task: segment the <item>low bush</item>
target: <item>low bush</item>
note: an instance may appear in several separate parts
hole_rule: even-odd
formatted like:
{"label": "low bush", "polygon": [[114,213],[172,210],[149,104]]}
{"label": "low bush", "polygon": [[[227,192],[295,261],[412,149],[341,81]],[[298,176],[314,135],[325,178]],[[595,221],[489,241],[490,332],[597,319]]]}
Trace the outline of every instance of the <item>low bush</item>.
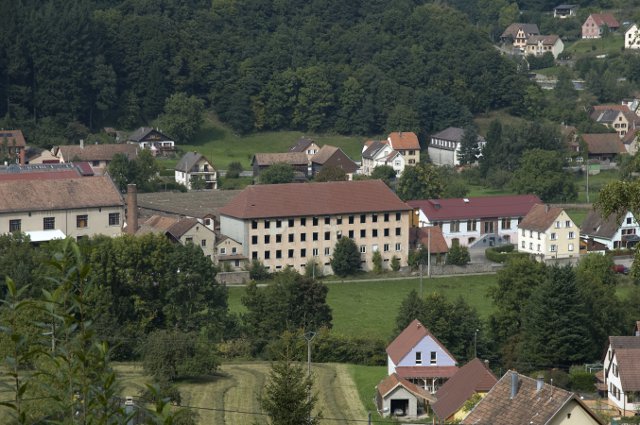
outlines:
{"label": "low bush", "polygon": [[494,247],[490,247],[485,250],[485,255],[487,259],[493,262],[500,263],[504,263],[509,258],[516,256],[525,256],[529,254],[514,252],[515,246],[511,244]]}
{"label": "low bush", "polygon": [[570,387],[572,391],[586,392],[596,392],[595,381],[596,383],[595,375],[586,371],[580,367],[572,367],[569,372],[570,383]]}

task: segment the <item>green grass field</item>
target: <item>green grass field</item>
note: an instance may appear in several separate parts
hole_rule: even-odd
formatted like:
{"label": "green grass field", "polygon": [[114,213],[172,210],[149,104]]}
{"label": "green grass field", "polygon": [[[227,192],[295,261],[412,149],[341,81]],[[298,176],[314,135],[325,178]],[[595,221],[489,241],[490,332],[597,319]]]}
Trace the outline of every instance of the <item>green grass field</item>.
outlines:
{"label": "green grass field", "polygon": [[574,60],[585,56],[594,56],[616,52],[620,52],[624,44],[623,34],[611,34],[607,37],[596,39],[580,39],[572,43],[568,43],[565,47],[565,51],[571,53]]}
{"label": "green grass field", "polygon": [[[395,326],[396,315],[402,299],[413,289],[419,292],[419,278],[394,281],[333,283],[328,281],[329,292],[327,300],[332,309],[333,317],[333,331],[350,336],[377,338],[384,340],[389,339]],[[488,288],[496,283],[496,275],[479,275],[477,276],[442,277],[423,280],[423,293],[436,292],[441,293],[451,300],[461,296],[471,305],[475,307],[483,318],[494,312],[492,302],[487,296]],[[245,291],[243,287],[230,287],[229,292],[229,305],[230,311],[238,313],[245,311],[240,301]]]}

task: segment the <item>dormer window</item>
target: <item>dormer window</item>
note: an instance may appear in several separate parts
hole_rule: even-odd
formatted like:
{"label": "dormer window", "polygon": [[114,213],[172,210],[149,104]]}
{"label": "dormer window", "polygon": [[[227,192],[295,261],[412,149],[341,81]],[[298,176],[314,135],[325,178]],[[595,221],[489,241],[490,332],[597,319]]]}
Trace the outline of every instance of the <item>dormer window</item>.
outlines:
{"label": "dormer window", "polygon": [[430,363],[431,365],[435,365],[437,362],[437,353],[435,351],[431,351],[430,354]]}
{"label": "dormer window", "polygon": [[418,365],[422,365],[422,355],[420,351],[417,351],[415,354],[415,364]]}

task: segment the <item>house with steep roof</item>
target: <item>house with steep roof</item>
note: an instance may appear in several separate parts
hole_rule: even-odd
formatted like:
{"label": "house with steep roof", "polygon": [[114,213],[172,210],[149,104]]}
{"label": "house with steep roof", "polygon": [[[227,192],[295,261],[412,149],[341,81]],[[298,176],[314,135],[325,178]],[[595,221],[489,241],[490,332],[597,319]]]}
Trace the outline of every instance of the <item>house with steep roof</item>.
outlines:
{"label": "house with steep roof", "polygon": [[532,35],[527,40],[525,48],[525,55],[541,56],[549,51],[553,55],[554,59],[557,59],[558,55],[564,51],[564,44],[558,35]]}
{"label": "house with steep roof", "polygon": [[252,260],[260,260],[270,271],[277,271],[290,266],[299,272],[304,272],[307,262],[314,259],[323,266],[325,274],[331,273],[330,262],[335,245],[340,238],[347,237],[355,241],[361,253],[361,268],[368,271],[373,268],[373,253],[380,251],[386,268],[395,255],[404,266],[407,262],[409,247],[409,223],[410,207],[380,180],[367,180],[301,184],[272,184],[248,186],[219,210],[220,218],[220,233],[237,241],[242,245],[242,255]]}
{"label": "house with steep roof", "polygon": [[408,419],[420,417],[429,413],[429,406],[437,400],[431,393],[417,385],[401,377],[396,372],[387,377],[376,386],[376,403],[378,412],[382,417],[394,416]]}
{"label": "house with steep roof", "polygon": [[577,12],[580,6],[576,4],[560,4],[554,8],[554,18],[564,19],[577,16]]}
{"label": "house with steep roof", "polygon": [[633,24],[625,31],[624,38],[624,48],[626,49],[635,50],[640,49],[640,33],[639,28],[637,24]]}
{"label": "house with steep roof", "polygon": [[386,347],[388,375],[397,374],[434,394],[441,386],[458,371],[457,360],[447,349],[419,320],[415,319]]}
{"label": "house with steep roof", "polygon": [[170,137],[161,132],[159,129],[150,127],[140,127],[128,136],[127,143],[137,144],[140,149],[148,149],[152,152],[153,156],[159,156],[171,154],[176,151],[175,145],[175,141]]}
{"label": "house with steep roof", "polygon": [[88,162],[96,174],[102,174],[107,169],[110,162],[116,154],[121,154],[126,155],[129,160],[137,159],[140,149],[137,145],[127,144],[86,144],[81,140],[79,145],[62,145],[53,148],[52,153],[58,158],[59,162],[65,163],[70,162]]}
{"label": "house with steep roof", "polygon": [[[436,165],[455,167],[461,165],[459,160],[461,145],[464,135],[464,129],[455,127],[450,127],[431,136],[428,148],[428,155],[432,162]],[[486,144],[484,137],[478,135],[478,139],[477,146],[481,152]]]}
{"label": "house with steep roof", "polygon": [[390,166],[394,169],[396,176],[400,176],[404,170],[406,166],[413,166],[420,161],[420,145],[416,134],[412,132],[391,132],[386,140],[378,141],[368,140],[364,145],[362,151],[362,158],[361,173],[365,175],[370,175],[377,166],[385,165]]}
{"label": "house with steep roof", "polygon": [[176,165],[174,169],[176,182],[185,186],[188,190],[192,190],[194,186],[202,189],[209,190],[217,189],[217,171],[210,161],[203,155],[197,152],[186,152]]}
{"label": "house with steep roof", "polygon": [[136,233],[136,235],[142,235],[150,233],[157,233],[165,235],[173,242],[185,245],[190,243],[199,246],[206,257],[213,261],[216,242],[215,233],[198,220],[194,218],[177,218],[155,215],[144,221]]}
{"label": "house with steep roof", "polygon": [[603,361],[604,386],[609,404],[619,410],[622,416],[634,416],[640,409],[640,333],[638,327],[640,323],[636,322],[635,336],[610,336],[608,348]]}
{"label": "house with steep roof", "polygon": [[586,145],[589,160],[608,162],[615,160],[618,155],[627,154],[627,149],[616,133],[597,133],[595,134],[582,134],[582,138]]}
{"label": "house with steep roof", "polygon": [[306,154],[309,162],[311,162],[312,157],[318,153],[320,149],[319,145],[317,145],[315,141],[309,138],[303,137],[297,141],[294,145],[289,148],[288,152],[302,152]]}
{"label": "house with steep roof", "polygon": [[523,49],[525,48],[528,38],[532,36],[540,35],[539,27],[535,24],[523,23],[511,23],[505,30],[500,37],[500,41],[503,43],[511,43],[514,48]]}
{"label": "house with steep roof", "polygon": [[25,160],[26,142],[23,134],[21,130],[6,130],[2,129],[0,132],[0,159],[5,160],[23,165],[25,164]]}
{"label": "house with steep roof", "polygon": [[282,163],[291,165],[296,173],[296,180],[306,180],[309,176],[309,160],[307,154],[304,152],[288,152],[286,153],[257,153],[253,156],[251,164],[253,171],[253,177],[256,178],[266,169],[275,164]]}
{"label": "house with steep roof", "polygon": [[125,208],[124,200],[109,176],[91,176],[85,177],[52,172],[43,172],[39,173],[22,173],[21,178],[0,180],[0,233],[45,231],[54,234],[62,234],[78,239],[97,235],[118,236],[122,233]]}
{"label": "house with steep roof", "polygon": [[352,180],[354,175],[360,167],[346,155],[342,149],[334,146],[324,145],[311,159],[311,175],[314,176],[320,172],[324,167],[336,167],[342,169],[347,176],[347,180]]}
{"label": "house with steep roof", "polygon": [[219,266],[222,271],[228,270],[233,271],[238,271],[243,269],[248,259],[241,253],[243,252],[241,243],[233,239],[223,235],[217,235],[214,256],[214,263]]}
{"label": "house with steep roof", "polygon": [[518,251],[531,254],[540,261],[551,259],[557,259],[579,257],[580,230],[566,212],[561,207],[553,207],[543,204],[535,204],[518,225]]}
{"label": "house with steep roof", "polygon": [[451,423],[457,422],[465,417],[468,412],[464,408],[465,403],[476,395],[482,398],[490,391],[497,382],[497,378],[488,367],[488,363],[484,363],[480,359],[475,358],[462,367],[437,391],[436,396],[437,401],[433,405],[433,410],[440,424]]}
{"label": "house with steep roof", "polygon": [[620,25],[611,13],[600,13],[598,14],[590,14],[582,25],[582,38],[584,39],[601,38],[605,27],[610,31],[615,31],[619,29]]}
{"label": "house with steep roof", "polygon": [[567,391],[544,382],[543,378],[534,379],[510,370],[498,381],[482,400],[480,400],[467,416],[460,423],[464,425],[500,425],[529,424],[570,425],[574,424],[587,425],[605,425],[604,421],[597,416],[575,393]]}
{"label": "house with steep roof", "polygon": [[[625,145],[629,145],[635,141],[635,137],[636,131],[640,129],[640,117],[630,110],[627,105],[619,104],[611,104],[609,105],[596,105],[592,107],[590,114],[591,119],[607,127],[615,130]],[[630,148],[628,146],[627,151],[633,153]]]}
{"label": "house with steep roof", "polygon": [[394,150],[398,152],[404,159],[407,165],[412,166],[420,162],[420,153],[421,147],[417,135],[413,132],[394,132],[390,133],[387,140],[387,144]]}
{"label": "house with steep roof", "polygon": [[615,212],[604,218],[599,210],[591,209],[585,218],[580,228],[580,239],[587,241],[593,241],[603,245],[609,250],[633,248],[640,240],[640,226],[632,213],[629,211],[619,217]]}
{"label": "house with steep roof", "polygon": [[409,230],[410,236],[410,243],[411,249],[425,249],[431,256],[431,264],[439,264],[443,262],[449,250],[447,243],[442,233],[441,226],[417,227],[412,226]]}
{"label": "house with steep roof", "polygon": [[444,239],[449,247],[456,243],[473,248],[496,246],[517,242],[517,227],[523,217],[527,215],[534,205],[542,202],[536,195],[503,195],[498,196],[420,200],[412,200],[407,202],[415,211],[413,218],[415,226],[422,227],[437,226],[441,228]]}

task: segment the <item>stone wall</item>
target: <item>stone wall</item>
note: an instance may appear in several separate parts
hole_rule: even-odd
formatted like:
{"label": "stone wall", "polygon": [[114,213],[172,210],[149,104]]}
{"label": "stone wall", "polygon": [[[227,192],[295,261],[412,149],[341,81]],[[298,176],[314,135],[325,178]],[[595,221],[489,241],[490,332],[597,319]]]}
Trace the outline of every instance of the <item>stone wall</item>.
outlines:
{"label": "stone wall", "polygon": [[249,271],[236,271],[234,272],[221,272],[217,273],[216,278],[217,282],[227,285],[247,284],[250,280],[250,275]]}

